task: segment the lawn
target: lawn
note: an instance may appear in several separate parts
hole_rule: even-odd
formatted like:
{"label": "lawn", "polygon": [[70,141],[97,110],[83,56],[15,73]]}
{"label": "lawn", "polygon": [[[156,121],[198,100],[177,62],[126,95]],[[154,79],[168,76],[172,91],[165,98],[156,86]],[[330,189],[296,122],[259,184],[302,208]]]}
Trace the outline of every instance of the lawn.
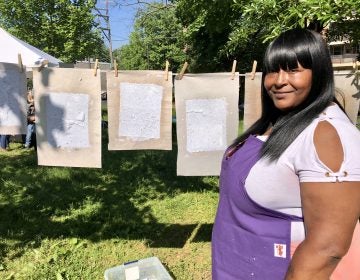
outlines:
{"label": "lawn", "polygon": [[211,265],[210,238],[218,197],[218,177],[176,177],[176,152],[175,133],[173,151],[107,151],[106,131],[104,131],[103,146],[103,169],[52,167],[37,166],[36,151],[22,149],[20,144],[11,143],[11,151],[0,153],[0,279],[86,279],[103,279],[105,269],[126,262],[152,256],[157,256],[176,280],[211,279]]}
{"label": "lawn", "polygon": [[[20,144],[11,142],[11,151],[0,153],[0,279],[37,279],[73,280],[103,279],[105,269],[127,262],[156,255],[162,262],[173,277],[178,280],[211,279],[211,260],[210,243],[211,233],[218,197],[218,177],[176,177],[176,162],[177,152],[175,132],[173,134],[173,151],[107,151],[107,133],[105,128],[103,135],[103,169],[52,167],[37,166],[36,151],[22,149]],[[242,130],[242,121],[238,127]]]}

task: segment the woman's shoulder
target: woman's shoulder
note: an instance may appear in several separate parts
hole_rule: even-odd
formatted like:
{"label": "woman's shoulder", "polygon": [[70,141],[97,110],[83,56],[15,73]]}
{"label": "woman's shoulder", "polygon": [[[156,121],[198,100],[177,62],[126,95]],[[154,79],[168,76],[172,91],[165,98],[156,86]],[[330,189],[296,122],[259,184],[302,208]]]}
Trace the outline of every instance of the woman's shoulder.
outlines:
{"label": "woman's shoulder", "polygon": [[[336,105],[330,106],[313,121],[295,140],[284,153],[284,159],[295,171],[298,175],[301,182],[332,182],[336,180],[336,176],[348,176],[340,180],[356,181],[360,179],[360,163],[358,159],[360,155],[360,132],[339,107]],[[332,177],[332,170],[340,170],[338,175],[337,173]],[[346,174],[340,172],[346,170]]]}
{"label": "woman's shoulder", "polygon": [[350,121],[350,120],[344,111],[338,104],[334,103],[333,103],[327,107],[320,115],[319,117],[325,116],[329,118],[333,118],[340,119],[346,121]]}
{"label": "woman's shoulder", "polygon": [[[337,104],[333,104],[333,105],[328,106],[319,116],[315,122],[315,128],[318,126],[320,121],[325,121],[328,123],[338,132],[339,136],[345,136],[348,134],[352,135],[360,140],[360,132],[356,125],[352,123],[348,116],[346,114]],[[331,129],[331,127],[327,129]]]}
{"label": "woman's shoulder", "polygon": [[317,123],[320,121],[327,119],[336,119],[346,121],[350,120],[349,119],[344,111],[340,108],[338,104],[334,103],[333,103],[328,106],[316,117],[314,119],[312,123]]}
{"label": "woman's shoulder", "polygon": [[[342,143],[348,148],[352,146],[356,146],[355,149],[360,151],[360,131],[350,120],[340,107],[336,104],[329,106],[313,120],[309,126],[304,129],[289,147],[288,151],[296,157],[300,156],[305,154],[309,155],[315,152],[314,138],[316,133],[316,138],[325,140],[331,138],[339,137]],[[301,155],[295,152],[298,150],[302,151]]]}

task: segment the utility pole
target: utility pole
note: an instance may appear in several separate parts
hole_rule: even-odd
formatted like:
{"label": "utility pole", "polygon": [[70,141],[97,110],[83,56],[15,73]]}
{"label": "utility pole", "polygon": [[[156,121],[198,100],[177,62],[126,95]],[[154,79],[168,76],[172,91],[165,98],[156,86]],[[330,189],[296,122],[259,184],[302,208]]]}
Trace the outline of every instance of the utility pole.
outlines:
{"label": "utility pole", "polygon": [[113,59],[112,44],[111,33],[109,17],[109,6],[108,8],[109,2],[110,1],[106,0],[106,4],[105,9],[101,9],[95,8],[98,13],[97,16],[103,19],[105,23],[105,27],[101,26],[99,27],[100,31],[101,29],[104,36],[105,36],[109,44],[109,48],[110,64],[111,69],[113,66]]}

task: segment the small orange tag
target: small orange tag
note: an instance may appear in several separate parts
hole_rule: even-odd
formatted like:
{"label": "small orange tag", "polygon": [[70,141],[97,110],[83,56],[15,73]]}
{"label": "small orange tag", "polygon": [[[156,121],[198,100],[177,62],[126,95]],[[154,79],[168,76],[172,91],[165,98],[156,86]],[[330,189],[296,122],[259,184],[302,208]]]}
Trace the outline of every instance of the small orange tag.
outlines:
{"label": "small orange tag", "polygon": [[274,255],[275,257],[286,258],[286,244],[278,244],[274,243]]}

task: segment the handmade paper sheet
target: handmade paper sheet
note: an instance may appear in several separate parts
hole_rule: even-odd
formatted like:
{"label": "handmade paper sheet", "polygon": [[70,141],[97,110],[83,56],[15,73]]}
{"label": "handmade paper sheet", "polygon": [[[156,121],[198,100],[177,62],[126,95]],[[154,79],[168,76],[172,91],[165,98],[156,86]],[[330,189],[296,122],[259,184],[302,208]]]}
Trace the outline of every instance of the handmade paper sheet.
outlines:
{"label": "handmade paper sheet", "polygon": [[238,119],[239,75],[237,72],[233,80],[230,73],[210,73],[208,74],[185,74],[181,80],[175,80],[175,94],[178,150],[177,169],[177,175],[188,176],[197,176],[220,175],[221,160],[226,149],[238,135]]}
{"label": "handmade paper sheet", "polygon": [[26,113],[27,106],[26,103],[26,76],[25,71],[21,71],[20,67],[16,64],[4,63],[0,63],[0,134],[8,134],[13,135],[26,133],[27,118]]}
{"label": "handmade paper sheet", "polygon": [[119,120],[119,132],[118,136],[123,136],[128,137],[131,139],[141,141],[160,138],[161,101],[162,103],[163,90],[162,86],[150,84],[121,83],[120,86],[121,98]]}
{"label": "handmade paper sheet", "polygon": [[45,108],[51,113],[46,115],[46,133],[50,146],[60,148],[87,148],[90,146],[89,141],[89,124],[88,117],[89,97],[87,94],[79,93],[76,94],[72,93],[53,93],[49,92],[45,99]]}
{"label": "handmade paper sheet", "polygon": [[49,68],[45,68],[40,72],[34,69],[33,74],[35,95],[37,150],[39,165],[82,167],[90,167],[101,168],[101,91],[99,70],[95,77],[93,69]]}
{"label": "handmade paper sheet", "polygon": [[187,132],[187,144],[186,142],[187,151],[192,153],[196,152],[217,151],[222,151],[227,147],[226,134],[226,114],[227,116],[226,107],[226,98],[218,98],[216,99],[199,99],[185,100]]}
{"label": "handmade paper sheet", "polygon": [[170,71],[165,78],[165,71],[121,71],[116,78],[114,72],[107,72],[107,88],[108,92],[107,99],[108,112],[109,150],[126,150],[147,149],[172,150],[172,144],[171,129],[172,123],[172,75]]}

